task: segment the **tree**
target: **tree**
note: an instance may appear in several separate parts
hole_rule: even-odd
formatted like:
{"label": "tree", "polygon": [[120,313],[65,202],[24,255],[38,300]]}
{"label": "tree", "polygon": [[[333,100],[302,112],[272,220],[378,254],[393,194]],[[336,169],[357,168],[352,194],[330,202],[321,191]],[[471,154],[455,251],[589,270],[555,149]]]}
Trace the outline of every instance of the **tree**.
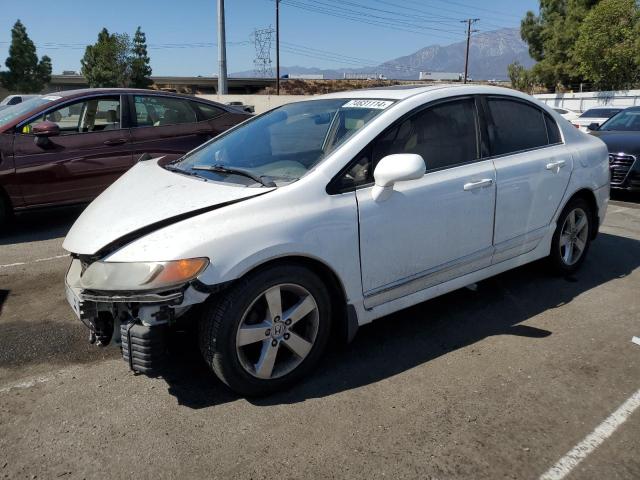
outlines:
{"label": "tree", "polygon": [[581,82],[582,78],[573,54],[574,46],[579,34],[582,23],[589,12],[600,0],[540,0],[540,7],[538,16],[529,10],[521,23],[521,37],[528,44],[530,55],[538,62],[533,68],[532,74],[542,83],[549,88],[564,87]]}
{"label": "tree", "polygon": [[131,74],[131,62],[130,58],[131,46],[130,37],[126,34],[111,34],[104,27],[99,34],[97,42],[93,45],[87,46],[81,62],[82,67],[81,71],[90,87],[127,87]]}
{"label": "tree", "polygon": [[147,88],[153,83],[150,77],[152,73],[152,70],[150,66],[150,60],[147,53],[146,36],[139,25],[134,35],[131,62],[131,73],[130,86],[137,88]]}
{"label": "tree", "polygon": [[527,69],[517,61],[508,66],[508,74],[513,88],[520,90],[527,93],[532,93],[535,82],[533,72]]}
{"label": "tree", "polygon": [[636,41],[640,16],[640,10],[635,0],[603,0],[588,14],[580,28],[580,33],[575,46],[574,53],[578,68],[584,79],[593,83],[598,89],[607,90],[616,90],[632,86],[639,78],[638,56]]}
{"label": "tree", "polygon": [[18,19],[11,30],[12,41],[9,50],[9,56],[6,60],[5,64],[8,69],[6,72],[0,72],[0,83],[8,90],[13,92],[28,93],[37,93],[41,91],[50,80],[52,70],[51,59],[45,55],[38,61],[35,45],[28,35],[25,26]]}

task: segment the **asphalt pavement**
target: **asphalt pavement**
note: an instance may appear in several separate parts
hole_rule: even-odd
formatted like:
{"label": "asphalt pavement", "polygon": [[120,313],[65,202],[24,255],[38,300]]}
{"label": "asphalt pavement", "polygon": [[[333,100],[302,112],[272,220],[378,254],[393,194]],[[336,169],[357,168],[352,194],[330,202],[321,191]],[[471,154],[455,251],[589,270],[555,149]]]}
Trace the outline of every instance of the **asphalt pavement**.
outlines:
{"label": "asphalt pavement", "polygon": [[533,478],[610,479],[640,479],[640,409],[631,408],[640,388],[640,346],[631,342],[640,331],[640,202],[627,196],[611,203],[605,224],[580,273],[570,278],[550,277],[540,263],[531,264],[480,283],[476,291],[462,289],[364,326],[348,348],[332,348],[311,377],[291,390],[259,400],[241,398],[227,390],[201,362],[191,333],[178,334],[172,344],[171,365],[160,379],[131,374],[116,349],[100,349],[87,343],[87,332],[66,304],[62,280],[70,261],[61,247],[64,235],[82,209],[72,208],[24,215],[0,235],[0,478],[423,478]]}

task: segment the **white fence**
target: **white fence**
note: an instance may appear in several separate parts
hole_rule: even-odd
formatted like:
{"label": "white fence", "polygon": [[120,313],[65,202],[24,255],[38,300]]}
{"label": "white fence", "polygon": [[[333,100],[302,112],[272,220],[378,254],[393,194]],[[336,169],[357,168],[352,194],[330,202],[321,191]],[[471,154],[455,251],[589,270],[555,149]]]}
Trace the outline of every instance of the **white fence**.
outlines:
{"label": "white fence", "polygon": [[593,92],[573,93],[539,94],[534,96],[551,107],[562,108],[579,112],[583,112],[589,108],[598,107],[627,107],[640,105],[640,90],[628,90],[624,91]]}
{"label": "white fence", "polygon": [[[601,106],[619,107],[640,106],[640,90],[626,90],[628,91],[571,93],[545,94],[539,94],[534,97],[553,107],[564,108],[578,112],[582,112],[590,108]],[[253,105],[257,114],[287,103],[303,100],[308,97],[301,95],[199,95],[197,96],[222,103],[234,101],[239,101],[246,105]]]}

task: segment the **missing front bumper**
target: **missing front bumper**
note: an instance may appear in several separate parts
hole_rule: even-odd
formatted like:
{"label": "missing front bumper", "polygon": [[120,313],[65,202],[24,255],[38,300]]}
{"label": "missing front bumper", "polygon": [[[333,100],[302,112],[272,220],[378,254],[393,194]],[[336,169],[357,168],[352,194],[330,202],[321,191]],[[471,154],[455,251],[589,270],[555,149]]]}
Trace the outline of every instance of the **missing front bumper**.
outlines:
{"label": "missing front bumper", "polygon": [[77,317],[90,329],[90,339],[100,346],[113,345],[121,345],[123,357],[132,370],[150,375],[162,366],[166,352],[166,337],[171,325],[194,305],[204,302],[210,294],[189,284],[164,292],[99,292],[86,290],[81,287],[80,282],[82,267],[80,260],[73,259],[66,277],[66,296]]}

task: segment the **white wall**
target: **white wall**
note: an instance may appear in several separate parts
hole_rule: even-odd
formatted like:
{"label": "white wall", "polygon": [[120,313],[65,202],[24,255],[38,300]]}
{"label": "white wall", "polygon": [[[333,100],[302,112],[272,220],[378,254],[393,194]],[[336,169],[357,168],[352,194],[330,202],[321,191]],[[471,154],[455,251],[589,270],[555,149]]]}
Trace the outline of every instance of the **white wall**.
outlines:
{"label": "white wall", "polygon": [[[582,112],[590,108],[598,106],[626,107],[640,105],[640,90],[626,90],[628,91],[605,92],[564,93],[552,94],[539,94],[534,96],[545,103],[551,106]],[[246,105],[253,105],[257,114],[267,111],[281,105],[310,98],[309,96],[299,95],[198,95],[196,96],[225,104],[234,101],[240,101]]]}
{"label": "white wall", "polygon": [[298,95],[221,95],[197,95],[197,97],[203,98],[225,104],[234,101],[240,101],[245,105],[250,105],[254,106],[256,115],[285,104],[306,99],[310,96]]}
{"label": "white wall", "polygon": [[564,108],[575,111],[582,112],[590,108],[603,106],[618,107],[627,107],[640,105],[640,90],[629,90],[625,91],[595,92],[571,93],[545,94],[533,95],[537,98],[552,107]]}

